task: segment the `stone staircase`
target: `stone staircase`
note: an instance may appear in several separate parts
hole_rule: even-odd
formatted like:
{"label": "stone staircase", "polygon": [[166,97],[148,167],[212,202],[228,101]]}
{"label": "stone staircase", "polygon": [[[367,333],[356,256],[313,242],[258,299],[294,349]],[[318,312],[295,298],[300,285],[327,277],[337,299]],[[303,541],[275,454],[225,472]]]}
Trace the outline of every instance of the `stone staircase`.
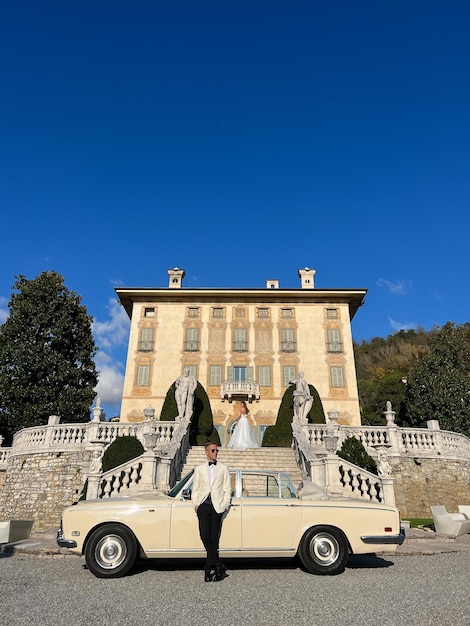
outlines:
{"label": "stone staircase", "polygon": [[[242,451],[219,447],[218,460],[226,465],[231,469],[265,469],[281,471],[288,473],[296,488],[302,479],[301,471],[297,464],[293,448],[264,447]],[[202,463],[206,460],[205,451],[203,446],[192,446],[189,451],[181,474],[181,478],[198,465]]]}

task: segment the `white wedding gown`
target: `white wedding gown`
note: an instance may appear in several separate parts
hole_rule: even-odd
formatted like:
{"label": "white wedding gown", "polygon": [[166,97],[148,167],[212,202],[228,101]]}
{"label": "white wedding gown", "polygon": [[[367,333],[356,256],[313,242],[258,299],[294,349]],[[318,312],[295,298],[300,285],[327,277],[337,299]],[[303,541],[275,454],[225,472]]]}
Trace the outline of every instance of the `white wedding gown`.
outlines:
{"label": "white wedding gown", "polygon": [[241,415],[231,436],[228,446],[229,448],[233,448],[239,450],[245,450],[248,448],[257,448],[259,447],[254,437],[249,420],[245,415]]}

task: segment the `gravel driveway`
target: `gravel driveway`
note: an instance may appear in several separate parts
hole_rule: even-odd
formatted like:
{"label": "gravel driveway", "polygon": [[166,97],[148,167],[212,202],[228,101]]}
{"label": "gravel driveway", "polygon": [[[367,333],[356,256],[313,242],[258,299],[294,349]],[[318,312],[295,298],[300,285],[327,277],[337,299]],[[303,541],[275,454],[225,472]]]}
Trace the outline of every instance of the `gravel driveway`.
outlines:
{"label": "gravel driveway", "polygon": [[314,576],[303,571],[297,561],[276,561],[249,563],[242,561],[230,562],[229,576],[220,583],[204,583],[200,563],[175,561],[140,563],[127,578],[109,580],[97,579],[88,572],[81,557],[42,557],[27,555],[0,555],[0,607],[2,622],[10,626],[35,624],[76,626],[100,624],[113,626],[150,625],[241,625],[245,626],[312,625],[426,625],[433,624],[461,626],[470,624],[470,555],[467,551],[429,556],[352,557],[345,572],[335,577]]}

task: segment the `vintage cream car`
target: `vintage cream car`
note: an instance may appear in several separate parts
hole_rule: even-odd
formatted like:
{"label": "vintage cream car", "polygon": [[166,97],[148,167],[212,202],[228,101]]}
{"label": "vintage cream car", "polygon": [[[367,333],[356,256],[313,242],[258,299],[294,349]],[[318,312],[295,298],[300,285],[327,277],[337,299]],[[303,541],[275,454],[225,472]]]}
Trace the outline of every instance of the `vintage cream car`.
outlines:
{"label": "vintage cream car", "polygon": [[[233,470],[231,474],[232,488],[231,504],[223,523],[220,545],[221,558],[299,557],[305,568],[314,574],[335,574],[343,571],[349,555],[376,552],[392,552],[405,540],[398,510],[392,506],[347,498],[331,499],[316,485],[305,480],[298,492],[286,472]],[[199,535],[197,519],[191,501],[192,471],[167,494],[152,494],[129,497],[82,501],[65,509],[57,539],[58,544],[76,554],[84,554],[88,569],[97,577],[119,577],[129,572],[137,558],[183,558],[206,557]]]}

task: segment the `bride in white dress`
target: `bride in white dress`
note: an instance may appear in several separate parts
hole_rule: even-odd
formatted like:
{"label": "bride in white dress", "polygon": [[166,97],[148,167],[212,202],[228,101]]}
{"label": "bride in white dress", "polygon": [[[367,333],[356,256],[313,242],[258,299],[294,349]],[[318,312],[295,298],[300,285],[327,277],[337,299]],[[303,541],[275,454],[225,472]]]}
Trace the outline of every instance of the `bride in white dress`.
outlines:
{"label": "bride in white dress", "polygon": [[254,437],[250,423],[248,419],[249,410],[245,402],[242,400],[240,408],[240,413],[237,419],[235,427],[227,447],[239,450],[245,450],[248,448],[257,448],[259,447]]}

